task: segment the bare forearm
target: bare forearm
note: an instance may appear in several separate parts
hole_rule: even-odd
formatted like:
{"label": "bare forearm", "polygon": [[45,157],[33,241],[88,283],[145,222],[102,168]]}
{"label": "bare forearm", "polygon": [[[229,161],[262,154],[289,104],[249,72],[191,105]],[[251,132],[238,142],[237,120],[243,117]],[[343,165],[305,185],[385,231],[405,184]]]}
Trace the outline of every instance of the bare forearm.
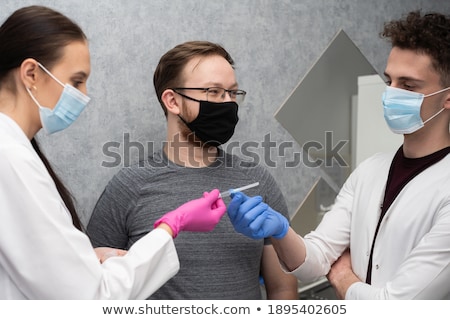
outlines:
{"label": "bare forearm", "polygon": [[272,238],[272,243],[274,247],[280,261],[288,271],[292,271],[299,267],[305,260],[306,256],[306,248],[302,238],[290,227],[285,237],[281,239],[276,239]]}
{"label": "bare forearm", "polygon": [[279,291],[275,293],[268,293],[267,298],[269,300],[298,300],[299,298],[298,290],[287,289],[283,291]]}
{"label": "bare forearm", "polygon": [[328,280],[335,290],[336,294],[339,299],[345,299],[346,293],[348,289],[353,283],[362,281],[354,274],[352,269],[351,262],[351,258],[350,251],[346,250],[336,262],[332,266],[327,276]]}
{"label": "bare forearm", "polygon": [[161,223],[157,228],[160,228],[164,230],[169,233],[169,234],[172,238],[174,234],[173,235],[173,231],[170,227],[170,226],[165,223]]}
{"label": "bare forearm", "polygon": [[285,300],[298,299],[298,280],[294,275],[288,274],[281,269],[278,257],[272,245],[265,245],[264,247],[261,268],[261,273],[263,277],[267,296],[267,299],[274,300]]}
{"label": "bare forearm", "polygon": [[351,272],[347,272],[336,277],[329,277],[328,275],[328,280],[335,290],[336,295],[340,299],[345,299],[346,293],[349,287],[354,283],[362,281],[356,276],[356,275]]}

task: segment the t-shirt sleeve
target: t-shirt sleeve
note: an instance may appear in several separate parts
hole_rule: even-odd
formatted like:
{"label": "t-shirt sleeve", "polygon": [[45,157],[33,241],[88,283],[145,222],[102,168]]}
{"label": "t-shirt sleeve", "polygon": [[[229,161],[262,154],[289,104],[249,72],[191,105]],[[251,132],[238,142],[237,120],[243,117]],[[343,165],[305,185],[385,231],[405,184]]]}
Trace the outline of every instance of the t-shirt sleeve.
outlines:
{"label": "t-shirt sleeve", "polygon": [[125,167],[115,175],[109,182],[102,193],[97,202],[92,213],[87,229],[87,233],[94,247],[104,246],[124,249],[128,249],[129,245],[129,238],[126,226],[127,217],[134,206],[137,196],[136,186],[132,182],[132,178]]}

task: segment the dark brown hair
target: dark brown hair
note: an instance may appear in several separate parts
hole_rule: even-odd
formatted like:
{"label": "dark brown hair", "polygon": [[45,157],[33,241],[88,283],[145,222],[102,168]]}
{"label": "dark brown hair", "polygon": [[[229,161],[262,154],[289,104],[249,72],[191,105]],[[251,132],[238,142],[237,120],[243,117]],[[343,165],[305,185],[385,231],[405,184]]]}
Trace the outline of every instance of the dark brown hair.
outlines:
{"label": "dark brown hair", "polygon": [[450,17],[439,13],[428,13],[422,15],[420,11],[413,11],[406,15],[403,19],[391,21],[386,23],[380,37],[389,38],[393,47],[398,47],[402,49],[407,49],[426,54],[431,58],[433,67],[439,74],[441,78],[441,84],[445,87],[450,86]]}
{"label": "dark brown hair", "polygon": [[176,46],[163,55],[160,60],[154,73],[153,82],[157,97],[166,116],[167,116],[167,110],[161,99],[162,93],[167,89],[182,86],[184,81],[181,77],[183,69],[188,62],[194,57],[200,56],[205,57],[205,56],[218,55],[224,58],[233,66],[234,62],[228,52],[220,45],[206,41],[189,41]]}
{"label": "dark brown hair", "polygon": [[[24,60],[32,57],[50,69],[55,65],[62,56],[64,47],[74,41],[86,41],[86,36],[78,25],[62,14],[49,8],[41,6],[30,6],[19,9],[6,19],[4,23],[0,26],[0,88],[6,86],[13,92],[17,92],[12,77],[12,71],[19,67]],[[36,152],[42,160],[48,171],[54,181],[59,193],[70,212],[74,226],[82,231],[82,226],[79,218],[76,212],[72,196],[65,187],[52,168],[49,162],[40,149],[34,137],[31,141],[32,145]]]}

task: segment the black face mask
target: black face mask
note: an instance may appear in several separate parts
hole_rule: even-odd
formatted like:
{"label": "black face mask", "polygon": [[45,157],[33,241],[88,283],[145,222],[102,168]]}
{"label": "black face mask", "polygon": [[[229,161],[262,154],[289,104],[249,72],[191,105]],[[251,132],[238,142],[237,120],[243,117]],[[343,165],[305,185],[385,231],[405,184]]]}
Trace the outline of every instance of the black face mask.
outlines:
{"label": "black face mask", "polygon": [[200,100],[200,104],[199,113],[196,119],[189,123],[188,123],[179,115],[180,118],[193,133],[203,142],[212,146],[218,146],[225,143],[233,136],[236,124],[238,123],[238,104],[235,102],[229,102],[217,103]]}

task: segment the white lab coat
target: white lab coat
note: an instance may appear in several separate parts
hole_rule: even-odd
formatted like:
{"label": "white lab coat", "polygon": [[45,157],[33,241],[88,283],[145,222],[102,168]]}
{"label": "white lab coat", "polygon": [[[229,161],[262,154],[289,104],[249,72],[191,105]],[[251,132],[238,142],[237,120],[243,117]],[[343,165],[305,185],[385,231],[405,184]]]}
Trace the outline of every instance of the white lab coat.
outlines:
{"label": "white lab coat", "polygon": [[0,299],[145,299],[179,271],[179,261],[172,238],[166,231],[158,229],[151,232],[133,245],[125,257],[112,257],[100,264],[87,236],[73,227],[70,215],[58,193],[52,179],[24,133],[12,119],[0,112]]}
{"label": "white lab coat", "polygon": [[[389,208],[382,222],[377,238],[373,256],[372,286],[362,283],[352,284],[346,294],[346,299],[445,299],[450,295],[450,154],[443,159],[425,170],[407,184]],[[330,266],[348,246],[351,250],[351,259],[353,271],[361,280],[365,282],[370,250],[375,230],[380,214],[388,172],[394,154],[376,154],[361,164],[351,175],[338,195],[333,209],[325,214],[324,218],[316,230],[305,236],[307,252],[306,262],[293,272],[301,280],[310,281],[314,278],[328,273]]]}

